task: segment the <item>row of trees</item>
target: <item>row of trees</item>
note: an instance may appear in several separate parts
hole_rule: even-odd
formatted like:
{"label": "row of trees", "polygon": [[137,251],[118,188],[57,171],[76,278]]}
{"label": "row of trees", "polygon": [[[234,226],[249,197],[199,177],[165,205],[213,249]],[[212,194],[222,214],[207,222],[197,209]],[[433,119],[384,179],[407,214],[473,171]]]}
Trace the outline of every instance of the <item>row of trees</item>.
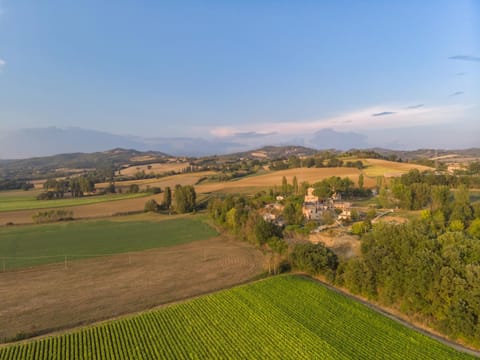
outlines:
{"label": "row of trees", "polygon": [[43,188],[47,191],[39,195],[39,199],[44,199],[63,198],[65,194],[70,192],[72,197],[80,197],[87,193],[93,192],[95,189],[95,184],[93,180],[89,178],[82,176],[69,179],[62,179],[58,180],[54,179],[49,179],[44,183]]}
{"label": "row of trees", "polygon": [[165,187],[164,192],[164,197],[163,201],[160,205],[153,199],[148,200],[145,204],[144,210],[147,211],[156,212],[160,210],[165,210],[169,211],[173,210],[178,213],[182,213],[195,212],[197,207],[196,200],[196,194],[194,186],[188,185],[184,186],[180,185],[175,186],[173,197],[172,192],[170,187]]}
{"label": "row of trees", "polygon": [[351,160],[345,161],[335,156],[318,155],[316,156],[301,158],[297,156],[290,156],[287,160],[281,159],[272,161],[269,167],[273,170],[282,170],[294,168],[299,168],[304,167],[308,168],[339,167],[352,167],[362,169],[364,166],[361,160],[349,161]]}
{"label": "row of trees", "polygon": [[26,180],[12,179],[4,179],[0,178],[0,191],[7,190],[29,190],[35,187],[34,186],[31,182],[30,182]]}

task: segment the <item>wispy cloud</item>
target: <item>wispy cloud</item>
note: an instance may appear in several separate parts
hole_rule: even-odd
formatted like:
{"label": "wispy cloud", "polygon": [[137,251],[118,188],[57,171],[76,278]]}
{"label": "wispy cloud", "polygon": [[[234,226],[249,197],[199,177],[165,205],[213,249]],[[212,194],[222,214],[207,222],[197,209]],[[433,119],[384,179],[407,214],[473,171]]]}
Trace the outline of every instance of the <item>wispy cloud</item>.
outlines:
{"label": "wispy cloud", "polygon": [[239,132],[234,134],[235,137],[243,137],[247,138],[260,137],[264,137],[271,136],[276,134],[276,132],[268,132],[264,133],[260,132],[251,131],[247,132]]}
{"label": "wispy cloud", "polygon": [[373,117],[383,116],[392,115],[396,113],[397,112],[388,111],[385,111],[381,112],[372,114]]}
{"label": "wispy cloud", "polygon": [[[446,123],[463,115],[472,106],[468,105],[451,104],[427,107],[423,106],[405,110],[406,105],[400,106],[392,106],[387,105],[371,107],[339,115],[334,117],[311,120],[284,122],[261,122],[253,124],[244,124],[236,126],[219,127],[209,128],[208,131],[213,135],[219,137],[234,137],[241,133],[268,133],[275,132],[276,134],[271,136],[278,137],[305,135],[323,129],[331,128],[340,131],[364,130],[373,129],[388,129]],[[393,114],[389,114],[388,120],[380,116],[372,116],[372,114],[382,113],[384,108],[391,108]]]}
{"label": "wispy cloud", "polygon": [[459,96],[460,95],[464,94],[464,92],[462,91],[458,91],[456,92],[455,92],[449,95],[451,97]]}
{"label": "wispy cloud", "polygon": [[417,109],[421,108],[425,106],[424,104],[419,104],[415,105],[408,106],[404,109]]}
{"label": "wispy cloud", "polygon": [[449,57],[449,59],[456,60],[471,61],[476,62],[480,62],[480,57],[468,55],[457,55]]}
{"label": "wispy cloud", "polygon": [[4,59],[0,58],[0,71],[1,73],[6,64],[6,61]]}
{"label": "wispy cloud", "polygon": [[459,76],[463,76],[467,74],[468,73],[463,72],[459,72],[454,75]]}

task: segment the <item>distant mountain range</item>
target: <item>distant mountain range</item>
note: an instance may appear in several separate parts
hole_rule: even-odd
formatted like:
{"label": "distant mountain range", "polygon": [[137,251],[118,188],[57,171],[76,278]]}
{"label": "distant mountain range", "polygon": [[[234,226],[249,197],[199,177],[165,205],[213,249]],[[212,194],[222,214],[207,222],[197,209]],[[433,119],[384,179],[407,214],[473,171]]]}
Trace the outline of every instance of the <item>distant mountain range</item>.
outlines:
{"label": "distant mountain range", "polygon": [[[141,151],[130,149],[115,148],[111,150],[91,153],[72,153],[22,159],[0,160],[0,179],[11,179],[15,178],[30,179],[42,178],[47,174],[59,174],[56,176],[65,176],[89,169],[112,167],[116,169],[134,164],[148,164],[157,162],[194,160],[194,158],[175,157],[162,152],[152,151]],[[200,160],[213,159],[219,162],[232,161],[244,158],[266,160],[285,159],[293,155],[298,156],[312,156],[320,151],[305,146],[289,146],[268,146],[247,151],[221,155],[208,156],[196,158]],[[445,150],[423,149],[412,151],[400,151],[378,148],[364,150],[377,153],[386,157],[394,156],[405,161],[425,159],[432,160],[436,158],[446,162],[462,159],[480,159],[480,148],[475,148],[460,150]],[[341,153],[342,151],[330,149],[331,152]]]}
{"label": "distant mountain range", "polygon": [[54,127],[46,128],[32,128],[13,131],[0,135],[0,159],[15,159],[46,156],[58,154],[83,152],[87,153],[103,151],[115,148],[134,149],[141,151],[158,151],[179,156],[199,156],[215,154],[222,154],[246,149],[244,145],[236,143],[198,138],[145,138],[123,135],[119,135],[98,131],[72,127],[63,129]]}
{"label": "distant mountain range", "polygon": [[[117,148],[159,152],[175,156],[192,156],[196,157],[212,155],[220,155],[247,152],[267,144],[277,146],[292,146],[297,148],[301,146],[315,150],[335,149],[339,150],[383,148],[388,147],[400,152],[406,148],[394,142],[389,145],[373,143],[367,135],[351,132],[341,132],[330,129],[322,129],[312,134],[307,138],[297,138],[289,140],[270,140],[266,138],[249,138],[245,136],[229,138],[219,138],[161,137],[146,138],[124,135],[119,135],[93,130],[72,127],[66,128],[49,127],[47,128],[34,128],[18,130],[0,134],[0,159],[17,159],[48,156],[57,154],[88,153],[101,152]],[[424,145],[431,144],[431,139],[425,138]]]}

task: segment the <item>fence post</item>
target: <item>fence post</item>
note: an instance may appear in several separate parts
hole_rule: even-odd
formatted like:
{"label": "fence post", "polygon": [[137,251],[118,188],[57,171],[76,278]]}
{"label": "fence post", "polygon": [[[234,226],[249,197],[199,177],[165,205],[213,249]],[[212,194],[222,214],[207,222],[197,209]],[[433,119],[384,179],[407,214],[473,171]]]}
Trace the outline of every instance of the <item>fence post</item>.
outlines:
{"label": "fence post", "polygon": [[64,269],[67,269],[67,255],[65,255],[64,264]]}

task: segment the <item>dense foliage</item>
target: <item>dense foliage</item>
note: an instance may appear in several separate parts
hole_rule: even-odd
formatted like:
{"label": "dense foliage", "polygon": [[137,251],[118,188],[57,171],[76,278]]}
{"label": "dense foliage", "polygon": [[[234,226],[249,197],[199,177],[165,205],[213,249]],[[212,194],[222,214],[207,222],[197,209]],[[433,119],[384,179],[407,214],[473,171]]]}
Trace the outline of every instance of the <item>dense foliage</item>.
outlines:
{"label": "dense foliage", "polygon": [[446,334],[456,338],[464,338],[473,343],[479,344],[480,334],[480,238],[474,238],[461,231],[451,231],[439,232],[433,219],[400,225],[377,224],[372,231],[362,237],[362,255],[345,263],[338,273],[336,281],[352,291],[369,297],[389,306],[393,306],[408,314],[425,321]]}
{"label": "dense foliage", "polygon": [[196,193],[194,187],[190,185],[183,186],[181,185],[176,185],[174,195],[174,208],[177,213],[184,213],[191,212],[196,210]]}

